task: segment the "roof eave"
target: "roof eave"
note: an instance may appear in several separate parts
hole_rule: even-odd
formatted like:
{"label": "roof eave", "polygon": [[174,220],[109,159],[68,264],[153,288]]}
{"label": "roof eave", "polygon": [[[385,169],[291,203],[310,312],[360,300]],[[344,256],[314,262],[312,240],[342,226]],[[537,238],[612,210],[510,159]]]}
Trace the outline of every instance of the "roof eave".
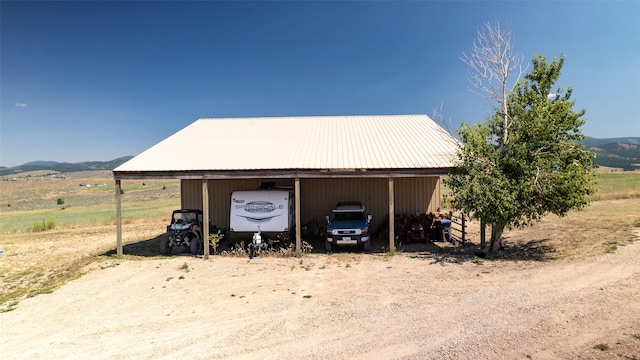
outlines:
{"label": "roof eave", "polygon": [[162,179],[219,179],[278,178],[348,178],[361,177],[378,178],[401,177],[444,176],[455,171],[455,167],[446,167],[442,168],[380,169],[278,169],[270,170],[266,169],[252,170],[193,170],[171,171],[113,171],[115,180]]}

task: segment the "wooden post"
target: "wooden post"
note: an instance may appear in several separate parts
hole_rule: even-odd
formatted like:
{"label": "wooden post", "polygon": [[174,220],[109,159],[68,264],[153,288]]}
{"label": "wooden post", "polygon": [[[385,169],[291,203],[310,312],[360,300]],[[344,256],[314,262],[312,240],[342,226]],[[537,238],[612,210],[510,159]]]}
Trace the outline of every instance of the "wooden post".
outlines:
{"label": "wooden post", "polygon": [[466,239],[466,235],[465,237],[466,231],[465,219],[465,215],[462,211],[461,215],[462,225],[462,242],[465,243]]}
{"label": "wooden post", "polygon": [[388,182],[389,202],[388,207],[389,205],[389,252],[395,252],[395,237],[394,228],[395,222],[394,205],[395,201],[394,196],[394,180],[390,177]]}
{"label": "wooden post", "polygon": [[123,255],[122,232],[121,197],[121,180],[115,180],[116,204],[116,221],[117,243],[116,254],[119,258]]}
{"label": "wooden post", "polygon": [[480,248],[483,249],[484,249],[486,244],[485,237],[486,231],[485,233],[486,227],[484,222],[481,218],[480,223]]}
{"label": "wooden post", "polygon": [[202,202],[203,210],[203,227],[202,231],[203,235],[204,259],[208,259],[210,250],[209,247],[210,240],[209,239],[209,205],[208,182],[205,178],[202,181],[202,198],[203,204]]}
{"label": "wooden post", "polygon": [[298,176],[295,179],[294,199],[295,203],[295,235],[296,239],[295,240],[296,244],[295,248],[296,256],[299,257],[301,256],[301,228],[300,221],[301,223],[300,208],[300,180]]}

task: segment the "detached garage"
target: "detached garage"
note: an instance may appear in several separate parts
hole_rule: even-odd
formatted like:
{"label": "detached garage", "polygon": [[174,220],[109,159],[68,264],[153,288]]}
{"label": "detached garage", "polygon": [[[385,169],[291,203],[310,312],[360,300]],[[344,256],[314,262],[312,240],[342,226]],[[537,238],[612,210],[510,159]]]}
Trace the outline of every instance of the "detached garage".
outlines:
{"label": "detached garage", "polygon": [[[315,219],[323,219],[339,201],[361,201],[373,216],[371,228],[376,231],[389,222],[389,250],[394,248],[393,218],[395,213],[435,212],[440,206],[440,178],[453,170],[458,141],[426,115],[382,115],[378,116],[326,116],[200,119],[113,170],[116,187],[117,254],[122,255],[121,181],[144,179],[181,179],[181,208],[202,209],[206,223],[207,219],[220,226],[229,227],[231,193],[235,190],[256,190],[266,183],[272,186],[293,188],[295,193],[296,251],[300,252],[301,226]],[[208,238],[208,227],[205,225],[204,238]],[[209,255],[205,245],[205,258]]]}

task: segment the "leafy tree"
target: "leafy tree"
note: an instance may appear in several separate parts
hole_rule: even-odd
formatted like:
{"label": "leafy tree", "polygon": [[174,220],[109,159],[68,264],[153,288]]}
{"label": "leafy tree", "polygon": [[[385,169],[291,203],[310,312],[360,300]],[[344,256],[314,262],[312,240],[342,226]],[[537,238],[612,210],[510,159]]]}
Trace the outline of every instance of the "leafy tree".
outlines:
{"label": "leafy tree", "polygon": [[469,213],[492,226],[490,246],[485,255],[492,258],[502,247],[502,235],[505,228],[528,226],[550,213],[563,216],[570,210],[582,208],[588,204],[590,194],[594,193],[593,154],[585,149],[582,141],[581,127],[585,122],[585,110],[576,112],[572,109],[576,101],[570,100],[572,90],[552,89],[560,74],[564,61],[564,56],[549,63],[540,55],[535,55],[532,62],[533,68],[502,98],[504,102],[498,104],[493,115],[486,122],[473,125],[463,122],[458,132],[462,145],[458,152],[459,165],[456,172],[445,181],[453,193],[452,206]]}

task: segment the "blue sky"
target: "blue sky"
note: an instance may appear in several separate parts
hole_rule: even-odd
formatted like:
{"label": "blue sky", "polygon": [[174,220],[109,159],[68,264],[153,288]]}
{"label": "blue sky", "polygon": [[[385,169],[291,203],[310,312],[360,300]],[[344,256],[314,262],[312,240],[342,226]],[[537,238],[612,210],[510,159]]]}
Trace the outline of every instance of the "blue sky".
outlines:
{"label": "blue sky", "polygon": [[455,133],[461,121],[480,122],[491,112],[492,103],[470,90],[467,67],[459,58],[470,48],[479,28],[486,22],[497,22],[514,30],[513,47],[530,63],[533,53],[543,54],[549,59],[565,54],[567,59],[557,87],[572,88],[577,110],[587,108],[584,135],[601,138],[608,137],[640,136],[640,8],[640,1],[572,2],[460,2],[413,1],[409,2],[274,2],[123,2],[21,2],[1,1],[0,6],[0,166],[14,166],[37,160],[68,162],[103,160],[138,154],[201,117],[225,117],[321,115],[431,114],[439,107],[450,122],[449,130]]}

